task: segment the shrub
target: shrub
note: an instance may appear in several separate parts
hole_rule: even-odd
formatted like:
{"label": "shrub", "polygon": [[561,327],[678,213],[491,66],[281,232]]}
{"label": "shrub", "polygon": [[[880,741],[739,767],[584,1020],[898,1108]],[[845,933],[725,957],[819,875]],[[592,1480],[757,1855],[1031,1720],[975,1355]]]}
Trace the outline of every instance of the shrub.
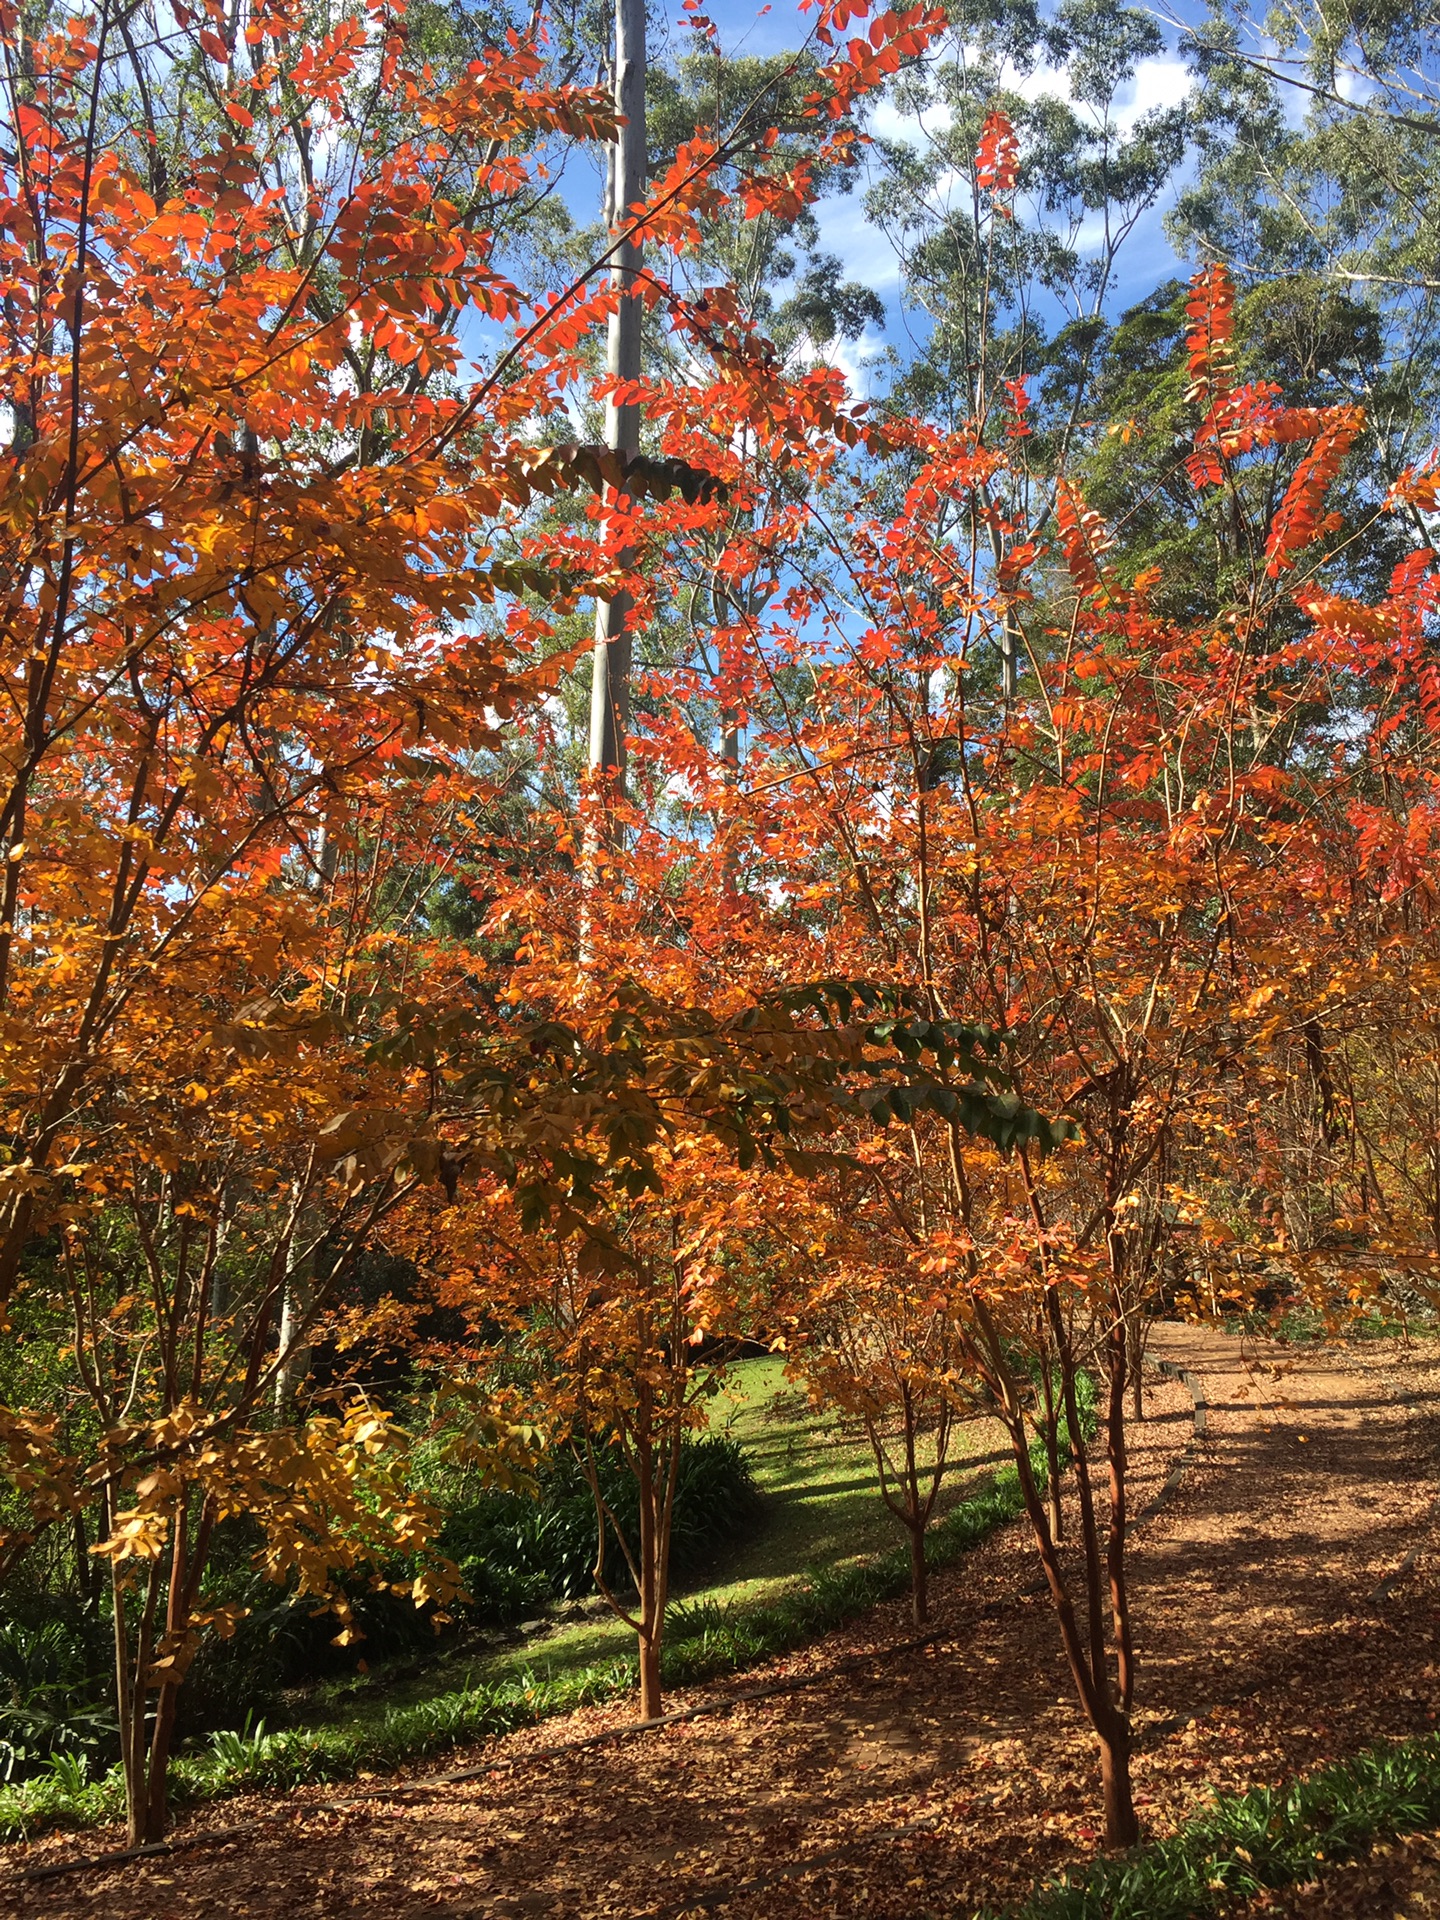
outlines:
{"label": "shrub", "polygon": [[[542,1473],[538,1497],[489,1489],[451,1512],[442,1537],[442,1547],[458,1561],[471,1597],[469,1612],[477,1620],[509,1623],[555,1599],[574,1599],[594,1593],[596,1518],[592,1493],[578,1462],[566,1454]],[[671,1575],[683,1579],[704,1569],[754,1522],[760,1508],[760,1497],[741,1445],[729,1435],[711,1434],[684,1443],[677,1481],[671,1556]],[[598,1456],[603,1498],[632,1537],[638,1512],[635,1480],[612,1450]],[[625,1592],[623,1557],[613,1539],[607,1550],[607,1567],[618,1592]]]}
{"label": "shrub", "polygon": [[0,1779],[20,1779],[49,1770],[56,1755],[85,1756],[87,1764],[114,1757],[119,1742],[113,1708],[107,1704],[108,1683],[101,1650],[95,1645],[92,1631],[63,1611],[37,1623],[20,1616],[0,1623]]}

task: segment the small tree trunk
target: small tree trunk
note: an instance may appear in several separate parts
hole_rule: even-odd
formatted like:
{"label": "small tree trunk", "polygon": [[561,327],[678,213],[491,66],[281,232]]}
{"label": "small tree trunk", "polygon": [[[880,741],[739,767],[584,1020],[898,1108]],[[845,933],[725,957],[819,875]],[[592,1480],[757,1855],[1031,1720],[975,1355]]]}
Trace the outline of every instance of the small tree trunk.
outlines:
{"label": "small tree trunk", "polygon": [[160,1690],[157,1703],[155,1724],[151,1740],[145,1798],[144,1839],[147,1844],[163,1839],[168,1827],[168,1768],[178,1703],[178,1684],[165,1684]]}
{"label": "small tree trunk", "polygon": [[143,1783],[143,1752],[136,1738],[134,1699],[136,1681],[132,1667],[128,1634],[128,1612],[119,1564],[112,1557],[111,1568],[115,1690],[122,1773],[125,1788],[127,1845],[133,1847],[143,1843],[145,1819]]}
{"label": "small tree trunk", "polygon": [[[188,1494],[180,1496],[173,1520],[172,1554],[167,1599],[165,1648],[172,1661],[181,1657],[181,1643],[189,1624],[192,1590],[204,1569],[214,1515],[207,1502],[201,1505],[191,1559]],[[171,1666],[159,1689],[149,1753],[145,1811],[145,1837],[148,1843],[163,1839],[168,1827],[168,1769],[184,1669]]]}
{"label": "small tree trunk", "polygon": [[1101,1771],[1106,1838],[1108,1845],[1130,1847],[1137,1843],[1139,1832],[1130,1776],[1130,1732],[1128,1721],[1122,1716],[1114,1713],[1104,1716],[1106,1724],[1098,1728],[1101,1750]]}
{"label": "small tree trunk", "polygon": [[[1067,1422],[1071,1425],[1079,1490],[1089,1619],[1084,1637],[1049,1524],[1047,1504],[1032,1467],[1023,1402],[1005,1362],[999,1335],[982,1301],[976,1301],[1018,1473],[1022,1497],[1045,1572],[1066,1657],[1080,1703],[1099,1740],[1107,1840],[1114,1845],[1131,1845],[1139,1837],[1129,1773],[1130,1733],[1128,1714],[1114,1704],[1106,1657],[1101,1602],[1101,1551],[1088,1489],[1087,1463],[1081,1434],[1070,1355],[1053,1314]],[[1129,1624],[1121,1582],[1122,1619]],[[1123,1447],[1118,1465],[1123,1493]],[[1123,1369],[1119,1405],[1123,1417]],[[1112,1474],[1116,1465],[1112,1433]],[[1120,1542],[1123,1552],[1123,1502]]]}
{"label": "small tree trunk", "polygon": [[657,1634],[646,1635],[642,1633],[639,1638],[640,1691],[641,1719],[655,1720],[661,1715],[663,1698],[661,1675],[661,1641]]}
{"label": "small tree trunk", "polygon": [[911,1566],[912,1606],[914,1623],[918,1626],[924,1626],[929,1620],[928,1595],[928,1574],[925,1551],[925,1530],[924,1523],[911,1524],[909,1531]]}
{"label": "small tree trunk", "polygon": [[642,1583],[640,1599],[638,1649],[641,1719],[650,1720],[659,1717],[662,1707],[661,1658],[664,1625],[663,1608],[657,1605],[658,1596],[653,1561],[646,1552],[645,1529],[642,1524]]}
{"label": "small tree trunk", "polygon": [[1144,1333],[1143,1323],[1137,1306],[1129,1321],[1127,1329],[1128,1363],[1130,1376],[1131,1406],[1132,1417],[1139,1423],[1144,1419],[1143,1379],[1142,1372]]}
{"label": "small tree trunk", "polygon": [[276,1416],[283,1419],[288,1415],[300,1384],[310,1370],[311,1347],[304,1330],[313,1306],[313,1278],[308,1261],[303,1261],[287,1275],[282,1303],[279,1337],[279,1363],[276,1370],[274,1391]]}
{"label": "small tree trunk", "polygon": [[1119,1317],[1122,1304],[1118,1291],[1115,1298],[1116,1317],[1107,1344],[1108,1381],[1107,1448],[1109,1467],[1109,1528],[1106,1546],[1106,1569],[1110,1591],[1113,1639],[1116,1651],[1120,1707],[1127,1716],[1133,1706],[1135,1683],[1135,1659],[1129,1607],[1126,1565],[1127,1489],[1128,1456],[1125,1423],[1125,1396],[1128,1340],[1126,1327]]}
{"label": "small tree trunk", "polygon": [[83,1609],[87,1617],[93,1617],[99,1609],[101,1577],[95,1560],[90,1553],[83,1508],[77,1508],[73,1518],[74,1549],[76,1558],[76,1577]]}
{"label": "small tree trunk", "polygon": [[1062,1470],[1059,1445],[1059,1413],[1055,1401],[1049,1366],[1042,1366],[1041,1374],[1044,1409],[1042,1432],[1047,1466],[1047,1506],[1052,1539],[1058,1543],[1064,1539],[1064,1517],[1061,1486]]}
{"label": "small tree trunk", "polygon": [[918,1414],[915,1401],[907,1385],[902,1387],[901,1396],[904,1452],[903,1511],[901,1516],[909,1532],[911,1560],[912,1608],[915,1624],[924,1625],[928,1617],[928,1587],[925,1557],[925,1535],[930,1506],[921,1499],[919,1479],[918,1444]]}
{"label": "small tree trunk", "polygon": [[642,1393],[643,1421],[636,1450],[639,1490],[639,1571],[640,1577],[638,1646],[642,1720],[656,1719],[661,1712],[662,1694],[660,1666],[664,1624],[664,1557],[668,1549],[667,1531],[661,1523],[656,1483],[653,1436],[649,1424],[647,1394]]}
{"label": "small tree trunk", "polygon": [[145,1732],[148,1666],[153,1642],[156,1606],[160,1582],[160,1562],[151,1561],[145,1595],[137,1624],[132,1660],[128,1647],[121,1656],[128,1668],[129,1690],[128,1729],[122,1732],[127,1812],[127,1836],[130,1847],[146,1844],[149,1839],[150,1799]]}

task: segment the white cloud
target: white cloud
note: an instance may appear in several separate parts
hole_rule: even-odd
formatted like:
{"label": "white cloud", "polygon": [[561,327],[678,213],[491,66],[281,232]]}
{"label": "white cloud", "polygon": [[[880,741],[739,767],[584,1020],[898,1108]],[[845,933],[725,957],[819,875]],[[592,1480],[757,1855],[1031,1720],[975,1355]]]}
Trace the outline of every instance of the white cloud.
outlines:
{"label": "white cloud", "polygon": [[[1114,126],[1127,138],[1143,116],[1153,110],[1178,106],[1185,98],[1192,84],[1188,69],[1178,53],[1168,51],[1159,56],[1141,59],[1131,79],[1119,86],[1110,110]],[[1042,66],[1023,76],[1012,70],[1005,75],[1003,83],[1029,102],[1046,97],[1072,101],[1068,69]],[[1080,115],[1094,121],[1094,111],[1078,105]]]}
{"label": "white cloud", "polygon": [[1173,52],[1158,57],[1144,59],[1138,64],[1133,80],[1122,92],[1131,94],[1131,100],[1121,103],[1116,118],[1127,137],[1143,115],[1152,111],[1177,107],[1184,102],[1192,86],[1192,78],[1185,63]]}
{"label": "white cloud", "polygon": [[866,219],[861,190],[855,189],[845,195],[822,201],[816,209],[821,249],[841,258],[847,279],[858,281],[879,293],[900,286],[900,267],[893,248],[883,233]]}
{"label": "white cloud", "polygon": [[868,325],[857,341],[834,339],[823,352],[815,354],[815,360],[836,367],[844,376],[850,393],[858,399],[870,399],[873,389],[873,370],[864,363],[883,351],[885,341]]}
{"label": "white cloud", "polygon": [[1342,98],[1353,104],[1363,104],[1371,100],[1379,90],[1368,75],[1342,67],[1336,71],[1336,90]]}
{"label": "white cloud", "polygon": [[949,106],[942,102],[931,106],[918,113],[901,111],[888,96],[873,110],[869,127],[877,137],[891,142],[920,147],[924,135],[944,133],[953,122],[953,114]]}

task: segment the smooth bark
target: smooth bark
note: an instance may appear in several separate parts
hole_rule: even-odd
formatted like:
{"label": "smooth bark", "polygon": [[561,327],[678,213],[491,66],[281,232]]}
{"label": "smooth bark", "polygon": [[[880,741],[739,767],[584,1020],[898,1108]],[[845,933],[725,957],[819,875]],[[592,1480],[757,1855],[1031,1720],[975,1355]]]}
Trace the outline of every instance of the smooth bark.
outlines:
{"label": "smooth bark", "polygon": [[[632,598],[623,592],[597,603],[592,680],[588,763],[591,773],[609,776],[611,800],[624,796],[630,707],[632,640],[629,628]],[[629,222],[631,206],[644,195],[647,174],[645,89],[647,64],[645,0],[616,0],[614,91],[617,106],[626,121],[610,154],[606,216],[613,231]],[[614,380],[633,381],[640,377],[643,306],[637,290],[643,255],[638,241],[628,241],[617,252],[611,266],[611,287],[621,296],[607,326],[607,371]],[[633,401],[617,405],[612,395],[606,406],[606,445],[630,456],[639,451],[640,409]],[[615,562],[623,569],[632,558],[626,551]]]}

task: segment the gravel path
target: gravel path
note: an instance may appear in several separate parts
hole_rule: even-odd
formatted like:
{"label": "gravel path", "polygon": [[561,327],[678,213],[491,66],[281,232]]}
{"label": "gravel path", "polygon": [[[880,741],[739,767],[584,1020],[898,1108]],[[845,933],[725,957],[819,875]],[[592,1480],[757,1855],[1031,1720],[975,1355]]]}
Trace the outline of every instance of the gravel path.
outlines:
{"label": "gravel path", "polygon": [[[935,1580],[937,1642],[894,1655],[885,1650],[914,1633],[899,1607],[887,1607],[774,1668],[707,1691],[708,1698],[803,1674],[817,1684],[615,1744],[546,1759],[539,1751],[623,1720],[617,1707],[577,1714],[382,1784],[382,1797],[334,1811],[335,1789],[200,1811],[197,1827],[281,1815],[224,1846],[24,1888],[0,1888],[0,1914],[133,1920],[417,1919],[422,1915],[667,1920],[713,1912],[750,1920],[865,1914],[867,1920],[955,1919],[1020,1896],[1038,1875],[1092,1857],[1097,1842],[1095,1753],[1073,1705],[1052,1619],[1022,1527],[1010,1528]],[[1135,1782],[1146,1826],[1162,1833],[1190,1813],[1206,1789],[1276,1779],[1377,1738],[1434,1724],[1436,1593],[1426,1546],[1435,1494],[1434,1410],[1440,1352],[1375,1343],[1312,1354],[1264,1351],[1203,1329],[1158,1327],[1150,1351],[1203,1378],[1208,1428],[1179,1487],[1136,1536],[1132,1560],[1140,1670]],[[1147,1420],[1133,1431],[1133,1511],[1154,1497],[1191,1439],[1191,1396],[1169,1380],[1147,1391]],[[17,1867],[79,1850],[73,1838],[58,1837],[9,1851]],[[432,1776],[483,1757],[497,1770],[466,1785],[443,1785]],[[1379,1603],[1370,1598],[1418,1547],[1422,1552]]]}

